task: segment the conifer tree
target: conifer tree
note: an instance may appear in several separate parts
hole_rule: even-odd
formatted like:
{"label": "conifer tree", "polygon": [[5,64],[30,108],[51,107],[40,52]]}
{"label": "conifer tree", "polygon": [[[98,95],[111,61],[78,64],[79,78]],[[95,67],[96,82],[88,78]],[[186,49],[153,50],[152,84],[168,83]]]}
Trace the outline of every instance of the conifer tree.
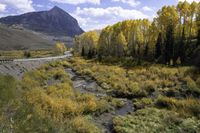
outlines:
{"label": "conifer tree", "polygon": [[170,24],[167,28],[166,36],[165,47],[165,62],[166,64],[170,64],[170,61],[173,59],[174,55],[174,28],[172,24]]}
{"label": "conifer tree", "polygon": [[161,55],[162,54],[161,51],[162,37],[162,34],[160,33],[159,33],[156,45],[155,56],[156,59],[158,59]]}
{"label": "conifer tree", "polygon": [[81,56],[85,56],[85,51],[84,47],[82,47]]}
{"label": "conifer tree", "polygon": [[183,28],[181,40],[180,38],[179,49],[178,48],[179,53],[179,55],[182,65],[185,61],[185,51],[186,53],[185,48],[185,43],[186,39],[185,34],[185,28]]}

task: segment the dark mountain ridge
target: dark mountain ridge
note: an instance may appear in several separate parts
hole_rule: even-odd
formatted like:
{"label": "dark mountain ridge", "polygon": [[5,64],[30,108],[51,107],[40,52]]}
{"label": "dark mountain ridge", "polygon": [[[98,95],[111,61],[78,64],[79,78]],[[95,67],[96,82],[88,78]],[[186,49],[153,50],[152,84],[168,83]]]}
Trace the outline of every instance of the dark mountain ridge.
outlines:
{"label": "dark mountain ridge", "polygon": [[49,35],[58,36],[68,36],[73,37],[76,35],[78,35],[84,32],[80,27],[76,19],[74,18],[69,14],[60,8],[56,6],[55,7],[48,11],[43,11],[26,13],[21,15],[15,16],[10,16],[2,18],[0,18],[0,23],[2,23],[10,26],[13,25],[19,25],[24,27],[25,28],[38,32],[45,33]]}

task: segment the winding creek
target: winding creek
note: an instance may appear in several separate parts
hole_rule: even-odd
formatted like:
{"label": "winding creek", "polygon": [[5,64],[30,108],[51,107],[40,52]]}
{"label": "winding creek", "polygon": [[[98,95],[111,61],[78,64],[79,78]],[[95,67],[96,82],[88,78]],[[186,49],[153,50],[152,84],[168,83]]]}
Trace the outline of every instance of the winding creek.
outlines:
{"label": "winding creek", "polygon": [[[103,98],[105,97],[110,95],[106,94],[102,87],[97,84],[97,82],[90,77],[86,75],[82,76],[76,73],[73,69],[69,68],[66,68],[65,70],[69,75],[73,83],[74,88],[78,91],[82,93],[87,93],[95,95],[98,99]],[[122,116],[130,113],[134,111],[134,107],[133,106],[132,101],[125,98],[117,98],[123,101],[125,103],[123,107],[116,109],[110,112],[106,112],[102,114],[99,116],[95,116],[94,120],[95,118],[96,123],[104,128],[104,132],[107,133],[113,133],[113,126],[112,121],[113,117],[117,116],[122,115]]]}

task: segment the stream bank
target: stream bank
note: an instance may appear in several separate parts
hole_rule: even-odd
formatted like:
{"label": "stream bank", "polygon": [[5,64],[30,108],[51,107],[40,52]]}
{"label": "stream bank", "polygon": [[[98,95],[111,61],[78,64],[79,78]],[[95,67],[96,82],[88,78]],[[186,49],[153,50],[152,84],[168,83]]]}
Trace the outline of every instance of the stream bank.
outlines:
{"label": "stream bank", "polygon": [[[65,68],[65,70],[69,75],[71,80],[72,80],[74,88],[78,91],[82,93],[87,93],[95,95],[98,99],[101,99],[110,96],[110,95],[106,93],[104,89],[100,86],[98,84],[95,80],[87,75],[80,75],[76,73],[73,69],[69,68]],[[114,110],[107,112],[105,112],[97,116],[94,116],[94,119],[96,123],[102,127],[103,127],[105,133],[113,133],[113,126],[112,121],[113,117],[121,115],[121,116],[126,115],[134,111],[134,108],[131,100],[124,98],[118,98],[116,99],[121,100],[125,103],[124,104],[123,106],[119,108],[115,108]]]}

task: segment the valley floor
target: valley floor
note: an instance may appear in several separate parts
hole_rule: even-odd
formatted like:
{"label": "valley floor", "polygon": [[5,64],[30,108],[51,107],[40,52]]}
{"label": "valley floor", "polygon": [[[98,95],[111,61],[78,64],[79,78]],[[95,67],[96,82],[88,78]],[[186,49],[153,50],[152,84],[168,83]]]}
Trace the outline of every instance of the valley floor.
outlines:
{"label": "valley floor", "polygon": [[[16,81],[8,76],[0,76],[0,97],[2,102],[0,104],[1,115],[0,120],[0,131],[5,132],[43,132],[62,133],[66,132],[73,133],[95,133],[106,132],[110,133],[114,132],[119,133],[136,133],[140,132],[149,133],[159,132],[168,133],[180,133],[185,132],[198,133],[200,129],[200,72],[194,68],[190,67],[181,67],[175,68],[159,65],[138,66],[126,68],[119,65],[102,64],[93,60],[87,60],[77,57],[71,59],[49,62],[40,66],[35,70],[26,72],[20,81]],[[9,92],[4,92],[7,87]]]}

